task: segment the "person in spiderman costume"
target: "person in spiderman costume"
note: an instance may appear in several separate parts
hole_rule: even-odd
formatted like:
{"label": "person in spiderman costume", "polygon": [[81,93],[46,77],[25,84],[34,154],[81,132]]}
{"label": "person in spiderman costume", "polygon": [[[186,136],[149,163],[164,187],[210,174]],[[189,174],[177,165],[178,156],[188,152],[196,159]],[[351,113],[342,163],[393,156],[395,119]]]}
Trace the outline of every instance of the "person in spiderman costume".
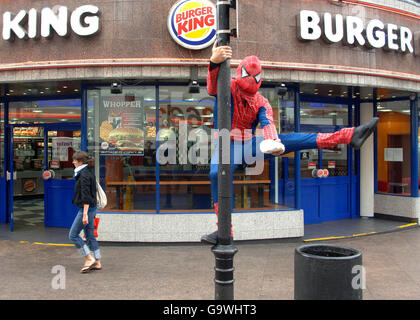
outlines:
{"label": "person in spiderman costume", "polygon": [[[261,85],[261,78],[262,66],[257,56],[249,56],[244,58],[237,68],[235,78],[231,80],[231,111],[232,119],[231,142],[231,154],[237,154],[242,155],[242,164],[245,164],[244,158],[246,154],[260,152],[260,145],[263,140],[274,140],[280,147],[269,153],[264,153],[264,158],[274,157],[300,150],[330,148],[340,144],[347,144],[358,150],[374,130],[379,120],[376,116],[367,123],[357,127],[345,128],[333,133],[290,133],[278,134],[273,119],[273,112],[268,100],[261,95],[258,91]],[[213,46],[207,78],[207,90],[209,95],[217,96],[217,76],[220,64],[232,57],[232,50],[230,46],[217,46],[217,41]],[[210,176],[212,196],[216,215],[218,216],[218,148],[216,147],[211,159]],[[201,241],[205,243],[216,244],[218,239],[218,231],[202,236]],[[217,98],[214,108],[214,128],[217,129]],[[256,128],[259,123],[263,132],[263,137],[254,135]],[[231,161],[232,175],[239,164],[235,157],[235,162]],[[233,240],[233,233],[231,227],[231,236]]]}

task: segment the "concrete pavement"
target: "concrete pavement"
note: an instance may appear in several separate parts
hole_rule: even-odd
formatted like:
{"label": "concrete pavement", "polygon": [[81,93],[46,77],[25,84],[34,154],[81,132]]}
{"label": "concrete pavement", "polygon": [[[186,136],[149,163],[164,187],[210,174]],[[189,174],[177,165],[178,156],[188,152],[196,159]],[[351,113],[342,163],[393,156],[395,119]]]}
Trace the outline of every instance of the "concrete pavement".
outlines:
{"label": "concrete pavement", "polygon": [[[184,300],[214,299],[214,257],[209,246],[198,244],[156,245],[101,245],[103,270],[84,274],[78,273],[83,263],[74,247],[43,245],[7,240],[0,240],[0,299],[139,299],[143,300],[156,299]],[[364,292],[364,299],[420,299],[420,227],[412,228],[394,232],[320,242],[351,247],[361,251],[366,272],[366,288]],[[235,242],[236,246],[239,250],[234,259],[235,271],[235,299],[270,300],[293,300],[294,280],[294,249],[304,243],[301,238],[293,240],[276,240],[260,242]]]}

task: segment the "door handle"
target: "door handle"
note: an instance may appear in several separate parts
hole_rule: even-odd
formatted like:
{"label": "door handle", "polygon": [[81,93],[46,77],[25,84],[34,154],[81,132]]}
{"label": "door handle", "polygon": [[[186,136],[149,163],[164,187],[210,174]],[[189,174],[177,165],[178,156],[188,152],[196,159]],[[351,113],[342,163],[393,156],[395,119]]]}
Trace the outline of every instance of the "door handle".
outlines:
{"label": "door handle", "polygon": [[11,179],[11,173],[8,171],[6,171],[6,181],[10,181]]}

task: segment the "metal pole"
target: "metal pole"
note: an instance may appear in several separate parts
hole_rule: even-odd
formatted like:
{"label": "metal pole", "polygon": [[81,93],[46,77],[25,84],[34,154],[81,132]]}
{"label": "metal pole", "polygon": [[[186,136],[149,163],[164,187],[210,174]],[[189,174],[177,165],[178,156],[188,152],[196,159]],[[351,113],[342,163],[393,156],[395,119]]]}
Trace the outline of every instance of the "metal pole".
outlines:
{"label": "metal pole", "polygon": [[[233,289],[234,280],[233,275],[234,270],[233,263],[233,257],[237,250],[232,244],[231,231],[232,187],[232,179],[230,150],[231,112],[230,71],[230,60],[228,59],[220,65],[218,75],[217,86],[218,120],[219,133],[218,150],[219,154],[218,171],[218,201],[219,205],[218,224],[218,243],[212,247],[212,251],[215,256],[215,300],[233,300],[234,296]],[[217,1],[217,38],[218,46],[230,45],[229,9],[231,5],[231,1]],[[223,135],[221,134],[222,130],[229,133],[225,138],[229,139],[229,144],[222,143]],[[224,149],[223,146],[227,146],[228,150]]]}

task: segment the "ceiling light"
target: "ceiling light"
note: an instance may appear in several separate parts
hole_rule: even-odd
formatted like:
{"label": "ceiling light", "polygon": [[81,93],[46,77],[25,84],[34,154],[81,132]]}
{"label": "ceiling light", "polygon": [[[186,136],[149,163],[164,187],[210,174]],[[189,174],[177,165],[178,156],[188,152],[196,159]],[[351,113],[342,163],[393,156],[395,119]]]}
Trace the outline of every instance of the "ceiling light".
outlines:
{"label": "ceiling light", "polygon": [[42,110],[36,109],[38,110],[32,110],[32,112],[37,113],[41,113],[44,111]]}
{"label": "ceiling light", "polygon": [[67,86],[63,86],[64,89],[67,89],[69,87]]}

